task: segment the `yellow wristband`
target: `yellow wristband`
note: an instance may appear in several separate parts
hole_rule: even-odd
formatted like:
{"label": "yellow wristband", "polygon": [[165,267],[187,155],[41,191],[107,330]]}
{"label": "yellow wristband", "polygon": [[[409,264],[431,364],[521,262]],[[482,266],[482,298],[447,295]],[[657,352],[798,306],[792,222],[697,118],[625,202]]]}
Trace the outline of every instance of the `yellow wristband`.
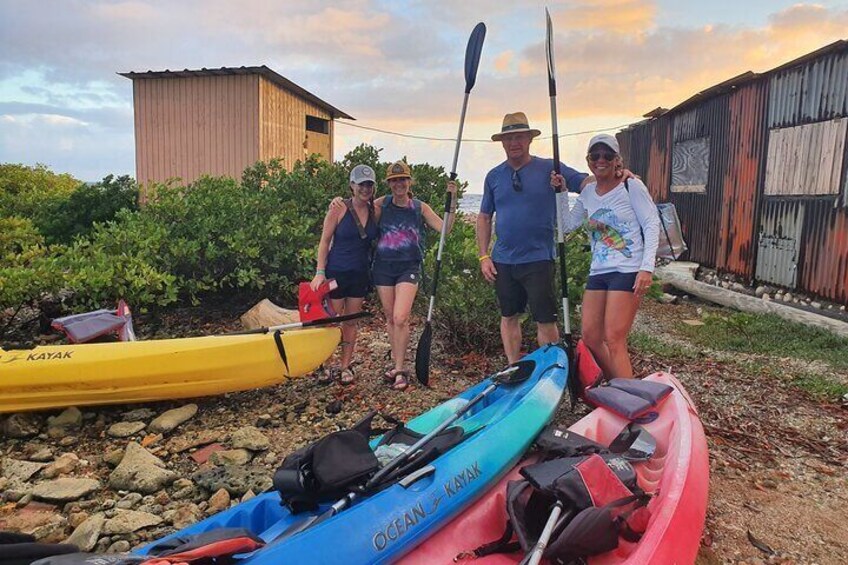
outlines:
{"label": "yellow wristband", "polygon": [[485,254],[478,257],[479,261],[481,262],[484,260],[492,258],[489,256],[491,255]]}

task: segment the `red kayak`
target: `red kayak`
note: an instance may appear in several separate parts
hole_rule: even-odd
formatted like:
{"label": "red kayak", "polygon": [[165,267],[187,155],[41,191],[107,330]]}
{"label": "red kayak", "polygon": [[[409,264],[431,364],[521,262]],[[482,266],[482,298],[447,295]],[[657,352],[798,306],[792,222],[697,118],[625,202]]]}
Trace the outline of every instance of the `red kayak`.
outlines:
{"label": "red kayak", "polygon": [[[699,547],[707,510],[709,478],[708,450],[703,430],[693,403],[677,379],[668,373],[655,373],[645,380],[671,385],[675,389],[659,409],[659,418],[643,426],[657,439],[657,450],[649,461],[634,464],[640,488],[656,495],[648,504],[651,517],[644,535],[636,544],[620,540],[618,549],[589,559],[591,565],[628,564],[634,565],[653,564],[694,563]],[[506,521],[505,497],[507,481],[521,479],[517,469],[535,461],[532,457],[524,460],[474,504],[401,560],[405,564],[451,564],[456,556],[499,538],[503,532]],[[598,408],[574,424],[568,429],[607,446],[630,422],[604,408]],[[474,563],[497,564],[514,564],[522,559],[523,553],[491,555],[477,559]]]}

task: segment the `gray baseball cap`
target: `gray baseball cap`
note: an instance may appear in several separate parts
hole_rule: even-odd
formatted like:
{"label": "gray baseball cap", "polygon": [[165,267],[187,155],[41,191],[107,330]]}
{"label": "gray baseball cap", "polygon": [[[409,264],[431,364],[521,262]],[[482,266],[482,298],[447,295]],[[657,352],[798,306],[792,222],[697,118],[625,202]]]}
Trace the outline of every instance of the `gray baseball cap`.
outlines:
{"label": "gray baseball cap", "polygon": [[620,153],[619,145],[617,139],[613,136],[609,134],[599,134],[592,137],[588,145],[587,151],[591,151],[592,147],[599,143],[605,145],[611,149],[616,153]]}
{"label": "gray baseball cap", "polygon": [[368,181],[374,182],[376,185],[376,178],[374,170],[367,165],[361,164],[353,168],[350,173],[350,181],[359,184]]}

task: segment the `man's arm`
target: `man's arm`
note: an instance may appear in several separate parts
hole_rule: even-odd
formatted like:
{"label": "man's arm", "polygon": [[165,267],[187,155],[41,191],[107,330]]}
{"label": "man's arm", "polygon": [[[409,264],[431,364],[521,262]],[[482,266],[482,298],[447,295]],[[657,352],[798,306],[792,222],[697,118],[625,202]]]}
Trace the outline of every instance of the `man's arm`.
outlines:
{"label": "man's arm", "polygon": [[476,224],[476,238],[478,246],[478,255],[481,271],[485,279],[490,282],[494,282],[497,272],[489,253],[489,246],[491,241],[492,225],[492,214],[478,213]]}

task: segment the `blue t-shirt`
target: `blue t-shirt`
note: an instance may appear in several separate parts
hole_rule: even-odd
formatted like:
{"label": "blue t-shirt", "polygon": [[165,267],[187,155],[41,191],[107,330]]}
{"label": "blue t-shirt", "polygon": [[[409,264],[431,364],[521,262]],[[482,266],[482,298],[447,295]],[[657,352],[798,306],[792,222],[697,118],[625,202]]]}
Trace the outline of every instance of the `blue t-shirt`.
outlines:
{"label": "blue t-shirt", "polygon": [[[520,264],[555,259],[556,209],[556,195],[550,184],[550,175],[553,170],[553,160],[533,156],[530,162],[518,170],[522,191],[515,190],[512,177],[514,169],[505,161],[491,170],[486,176],[480,212],[491,215],[496,213],[495,224],[496,239],[492,252],[492,261],[509,264]],[[578,193],[581,182],[588,175],[561,164],[561,171],[569,191]]]}

